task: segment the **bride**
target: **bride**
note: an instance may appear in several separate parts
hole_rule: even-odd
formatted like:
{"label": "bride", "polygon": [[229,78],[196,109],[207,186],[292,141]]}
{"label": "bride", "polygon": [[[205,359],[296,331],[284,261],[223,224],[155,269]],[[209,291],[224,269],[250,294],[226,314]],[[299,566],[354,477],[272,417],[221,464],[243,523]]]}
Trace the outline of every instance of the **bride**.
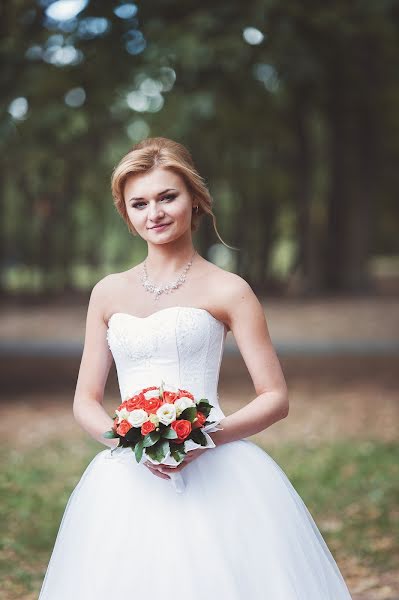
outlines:
{"label": "bride", "polygon": [[[92,459],[67,502],[38,600],[107,600],[116,596],[132,600],[146,597],[178,600],[350,600],[350,594],[337,565],[309,511],[279,465],[261,448],[245,438],[264,430],[289,414],[287,385],[270,338],[263,308],[246,280],[209,262],[194,249],[192,235],[204,214],[211,215],[217,235],[211,197],[185,146],[165,138],[149,138],[135,145],[113,170],[112,191],[116,208],[133,235],[139,235],[148,245],[146,260],[126,271],[105,276],[93,287],[88,307],[84,346],[73,405],[74,418],[89,435],[107,447]],[[148,460],[137,463],[130,448],[115,448],[119,440],[102,437],[114,424],[102,405],[105,383],[114,360],[122,400],[129,398],[133,390],[167,381],[200,397],[206,397],[213,406],[209,418],[218,424],[211,435],[213,447],[191,449],[179,467],[154,464]],[[225,336],[231,330],[253,381],[255,399],[227,417],[220,406],[217,389]],[[174,484],[177,473],[184,485],[179,494]]]}

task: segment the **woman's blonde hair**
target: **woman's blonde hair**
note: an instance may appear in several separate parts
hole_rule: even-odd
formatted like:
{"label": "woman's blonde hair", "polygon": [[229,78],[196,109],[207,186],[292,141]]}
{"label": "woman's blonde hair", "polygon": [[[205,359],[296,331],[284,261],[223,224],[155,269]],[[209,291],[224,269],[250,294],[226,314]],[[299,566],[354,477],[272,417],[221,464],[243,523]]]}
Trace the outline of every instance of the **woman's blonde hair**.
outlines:
{"label": "woman's blonde hair", "polygon": [[[166,168],[181,176],[193,200],[193,208],[191,230],[195,232],[204,213],[212,216],[214,230],[221,242],[229,248],[237,249],[224,243],[217,230],[215,216],[212,210],[212,198],[203,179],[195,168],[190,152],[181,144],[167,138],[159,137],[145,139],[136,144],[132,148],[120,161],[113,170],[111,181],[111,187],[116,209],[126,223],[130,232],[136,236],[136,232],[129,219],[124,198],[124,189],[127,178],[132,175],[143,174],[157,167]],[[194,211],[194,206],[198,208]]]}

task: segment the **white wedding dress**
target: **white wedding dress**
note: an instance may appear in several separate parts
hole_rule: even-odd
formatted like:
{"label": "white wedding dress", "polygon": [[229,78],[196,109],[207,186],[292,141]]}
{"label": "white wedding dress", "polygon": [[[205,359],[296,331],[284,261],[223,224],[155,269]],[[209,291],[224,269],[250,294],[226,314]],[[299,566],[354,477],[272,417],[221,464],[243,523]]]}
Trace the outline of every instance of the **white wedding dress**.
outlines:
{"label": "white wedding dress", "polygon": [[[156,477],[147,467],[137,462],[130,448],[111,453],[110,447],[101,451],[90,462],[68,500],[38,600],[140,600],[161,598],[165,600],[350,600],[351,596],[335,561],[307,508],[282,469],[265,451],[251,441],[243,439],[209,449],[181,470],[185,490],[178,493],[173,481]],[[192,392],[195,396],[207,398],[214,406],[208,419],[218,421],[225,416],[219,405],[217,390],[221,360],[226,334],[225,325],[204,308],[174,306],[162,309],[143,319],[120,311],[113,314],[108,323],[107,339],[116,364],[121,398],[130,397],[132,390],[160,384],[161,380]]]}

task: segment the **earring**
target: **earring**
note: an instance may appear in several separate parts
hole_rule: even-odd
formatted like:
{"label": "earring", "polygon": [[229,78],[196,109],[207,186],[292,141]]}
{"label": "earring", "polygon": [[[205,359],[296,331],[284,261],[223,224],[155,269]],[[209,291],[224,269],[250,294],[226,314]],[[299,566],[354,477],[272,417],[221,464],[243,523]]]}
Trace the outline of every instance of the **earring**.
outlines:
{"label": "earring", "polygon": [[195,211],[198,215],[198,210],[199,208],[197,204],[194,208]]}

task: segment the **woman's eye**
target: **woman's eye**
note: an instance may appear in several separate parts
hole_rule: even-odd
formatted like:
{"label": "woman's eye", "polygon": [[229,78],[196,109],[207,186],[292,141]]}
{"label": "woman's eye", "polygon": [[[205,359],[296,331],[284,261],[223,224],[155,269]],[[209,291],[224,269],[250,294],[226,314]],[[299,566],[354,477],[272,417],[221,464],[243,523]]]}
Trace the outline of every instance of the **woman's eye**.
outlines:
{"label": "woman's eye", "polygon": [[[162,200],[172,200],[177,196],[174,194],[168,194],[164,196],[163,195]],[[131,205],[134,208],[141,208],[141,206],[145,206],[145,202],[137,202]]]}

